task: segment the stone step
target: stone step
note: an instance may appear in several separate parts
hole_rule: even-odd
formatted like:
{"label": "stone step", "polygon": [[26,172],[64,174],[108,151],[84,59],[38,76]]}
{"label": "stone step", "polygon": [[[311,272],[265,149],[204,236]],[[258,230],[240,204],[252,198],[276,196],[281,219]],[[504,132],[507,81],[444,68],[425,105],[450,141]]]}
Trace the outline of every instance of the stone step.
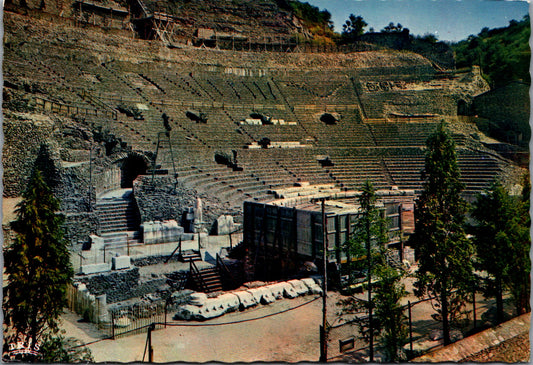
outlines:
{"label": "stone step", "polygon": [[184,250],[186,251],[182,251],[181,255],[179,257],[180,261],[183,262],[198,261],[202,261],[201,255],[197,252],[193,250]]}

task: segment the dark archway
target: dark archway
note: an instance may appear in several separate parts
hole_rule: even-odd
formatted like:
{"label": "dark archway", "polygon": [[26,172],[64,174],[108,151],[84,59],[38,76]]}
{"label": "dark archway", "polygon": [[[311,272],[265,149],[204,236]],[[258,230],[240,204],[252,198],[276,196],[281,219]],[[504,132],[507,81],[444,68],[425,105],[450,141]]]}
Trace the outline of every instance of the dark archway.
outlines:
{"label": "dark archway", "polygon": [[470,108],[466,101],[461,99],[461,100],[458,101],[457,108],[457,115],[466,116],[471,115]]}
{"label": "dark archway", "polygon": [[329,113],[325,113],[321,115],[320,120],[326,124],[327,125],[333,125],[337,123],[338,121],[338,119],[333,115]]}
{"label": "dark archway", "polygon": [[121,182],[121,188],[131,188],[133,185],[133,181],[140,175],[145,175],[148,169],[148,162],[142,155],[132,154],[123,160],[121,171],[122,169]]}

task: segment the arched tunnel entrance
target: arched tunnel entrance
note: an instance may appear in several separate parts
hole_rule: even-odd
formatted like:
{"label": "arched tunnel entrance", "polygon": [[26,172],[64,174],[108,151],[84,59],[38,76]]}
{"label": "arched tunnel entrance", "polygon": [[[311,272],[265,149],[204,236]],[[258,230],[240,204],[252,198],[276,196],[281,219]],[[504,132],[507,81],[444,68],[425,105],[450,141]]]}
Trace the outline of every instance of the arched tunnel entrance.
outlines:
{"label": "arched tunnel entrance", "polygon": [[133,187],[133,181],[140,175],[145,175],[148,169],[148,163],[145,157],[141,155],[135,154],[131,154],[123,160],[121,171],[121,188],[129,188]]}
{"label": "arched tunnel entrance", "polygon": [[457,106],[457,115],[462,116],[466,116],[471,115],[471,112],[470,107],[466,101],[461,99],[461,100],[458,101]]}
{"label": "arched tunnel entrance", "polygon": [[332,125],[337,124],[338,120],[338,116],[334,116],[336,115],[329,113],[325,113],[320,116],[320,121],[321,121],[327,125]]}

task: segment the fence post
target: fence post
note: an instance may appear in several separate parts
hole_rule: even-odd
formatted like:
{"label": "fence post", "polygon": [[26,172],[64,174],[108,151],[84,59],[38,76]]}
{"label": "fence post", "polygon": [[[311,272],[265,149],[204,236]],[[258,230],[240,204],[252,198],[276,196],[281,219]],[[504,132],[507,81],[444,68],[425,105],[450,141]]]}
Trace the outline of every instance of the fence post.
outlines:
{"label": "fence post", "polygon": [[411,303],[412,302],[408,301],[408,308],[409,326],[409,332],[410,350],[410,356],[414,355],[413,354],[413,347],[412,328],[412,320],[411,307]]}
{"label": "fence post", "polygon": [[113,310],[111,313],[111,330],[112,332],[111,337],[114,341],[115,337],[115,329],[114,325],[115,321],[115,314]]}
{"label": "fence post", "polygon": [[167,328],[167,314],[168,298],[165,304],[164,311],[164,328]]}

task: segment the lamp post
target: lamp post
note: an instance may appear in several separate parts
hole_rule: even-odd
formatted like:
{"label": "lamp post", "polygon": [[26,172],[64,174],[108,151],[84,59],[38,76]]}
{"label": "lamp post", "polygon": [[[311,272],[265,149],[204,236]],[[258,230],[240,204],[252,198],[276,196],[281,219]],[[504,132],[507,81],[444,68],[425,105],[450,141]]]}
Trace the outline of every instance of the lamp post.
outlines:
{"label": "lamp post", "polygon": [[320,337],[321,342],[320,347],[320,362],[327,362],[327,295],[327,261],[328,263],[327,254],[327,224],[325,210],[325,198],[322,198],[321,212],[322,214],[323,240],[323,294],[322,323]]}

